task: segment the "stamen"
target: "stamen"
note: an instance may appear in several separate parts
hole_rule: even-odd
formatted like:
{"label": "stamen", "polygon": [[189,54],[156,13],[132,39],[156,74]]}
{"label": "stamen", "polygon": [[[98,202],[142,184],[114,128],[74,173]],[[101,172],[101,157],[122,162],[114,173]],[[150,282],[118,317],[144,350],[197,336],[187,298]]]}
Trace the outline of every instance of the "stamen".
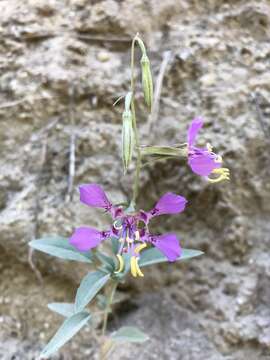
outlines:
{"label": "stamen", "polygon": [[123,228],[122,224],[120,220],[116,220],[113,224],[114,228],[117,230],[121,230]]}
{"label": "stamen", "polygon": [[137,275],[141,277],[144,277],[144,275],[140,269],[138,263],[138,258],[134,256],[132,256],[131,259],[130,263],[131,265],[131,273],[133,277],[137,277]]}
{"label": "stamen", "polygon": [[124,261],[123,257],[119,254],[115,255],[117,256],[119,263],[119,269],[113,273],[119,273],[123,271],[124,269]]}
{"label": "stamen", "polygon": [[127,237],[126,239],[127,243],[131,244],[132,243],[135,241],[131,238]]}
{"label": "stamen", "polygon": [[209,143],[207,143],[206,146],[208,151],[211,152],[213,151],[213,148],[211,144]]}
{"label": "stamen", "polygon": [[121,237],[121,239],[120,237],[118,241],[121,243],[125,243],[123,242],[125,241],[123,237]]}
{"label": "stamen", "polygon": [[130,261],[131,267],[131,273],[133,277],[137,277],[137,273],[136,262],[136,257],[134,256],[132,256]]}
{"label": "stamen", "polygon": [[227,168],[216,168],[218,169],[214,169],[211,174],[219,175],[215,178],[209,178],[208,176],[208,181],[211,183],[216,183],[220,182],[224,180],[230,180],[230,170]]}
{"label": "stamen", "polygon": [[145,243],[139,245],[135,248],[134,252],[137,254],[139,254],[139,252],[145,248],[146,246],[147,248],[147,244]]}
{"label": "stamen", "polygon": [[140,234],[138,230],[136,231],[135,232],[135,239],[136,241],[140,241]]}

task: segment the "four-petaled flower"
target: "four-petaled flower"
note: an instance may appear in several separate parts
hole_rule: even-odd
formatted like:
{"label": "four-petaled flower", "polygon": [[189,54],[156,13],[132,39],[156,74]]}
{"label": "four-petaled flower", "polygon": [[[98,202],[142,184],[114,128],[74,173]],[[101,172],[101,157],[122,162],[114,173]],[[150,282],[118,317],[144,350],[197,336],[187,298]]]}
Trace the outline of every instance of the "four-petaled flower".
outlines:
{"label": "four-petaled flower", "polygon": [[100,185],[96,184],[86,184],[79,187],[81,202],[91,207],[103,208],[106,212],[110,212],[114,223],[108,231],[101,231],[88,227],[82,227],[76,228],[70,239],[70,243],[80,251],[87,251],[96,247],[104,240],[116,235],[119,240],[119,245],[117,257],[119,261],[119,266],[118,273],[124,271],[124,260],[122,255],[128,253],[130,257],[131,272],[134,277],[143,275],[139,267],[138,262],[140,251],[144,249],[149,244],[154,246],[158,249],[172,262],[181,256],[181,248],[177,236],[172,233],[168,233],[161,235],[154,235],[149,233],[148,226],[149,221],[154,217],[165,214],[176,214],[182,212],[185,208],[187,202],[185,198],[179,195],[172,193],[167,193],[162,196],[156,204],[153,209],[148,212],[142,210],[135,213],[128,213],[121,207],[115,206],[111,203]]}
{"label": "four-petaled flower", "polygon": [[[194,146],[199,131],[203,125],[203,120],[200,118],[195,118],[189,127],[188,132],[187,140],[188,146],[188,163],[193,172],[201,176],[207,177],[208,181],[212,183],[219,182],[223,180],[229,180],[229,169],[221,167],[222,163],[222,158],[220,155],[216,155],[212,150],[212,146],[208,143],[206,148],[199,148]],[[214,178],[209,177],[209,175],[214,175]]]}

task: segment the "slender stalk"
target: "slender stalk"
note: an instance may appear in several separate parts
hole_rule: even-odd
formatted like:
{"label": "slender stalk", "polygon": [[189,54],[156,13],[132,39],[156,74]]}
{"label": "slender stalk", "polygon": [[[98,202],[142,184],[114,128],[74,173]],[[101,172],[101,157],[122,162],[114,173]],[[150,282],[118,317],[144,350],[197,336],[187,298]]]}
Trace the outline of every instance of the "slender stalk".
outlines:
{"label": "slender stalk", "polygon": [[111,305],[113,301],[114,296],[116,291],[117,285],[118,287],[118,282],[116,281],[114,281],[112,285],[111,289],[106,306],[104,313],[103,323],[102,330],[102,334],[104,337],[107,328],[108,318],[110,310]]}
{"label": "slender stalk", "polygon": [[135,83],[134,66],[135,44],[138,39],[136,34],[132,42],[131,51],[131,78],[130,89],[132,94],[131,107],[132,118],[134,133],[136,149],[137,149],[137,158],[135,176],[133,187],[133,194],[131,203],[135,207],[138,194],[139,186],[139,182],[141,166],[141,155],[139,137],[137,127],[136,115],[135,106]]}

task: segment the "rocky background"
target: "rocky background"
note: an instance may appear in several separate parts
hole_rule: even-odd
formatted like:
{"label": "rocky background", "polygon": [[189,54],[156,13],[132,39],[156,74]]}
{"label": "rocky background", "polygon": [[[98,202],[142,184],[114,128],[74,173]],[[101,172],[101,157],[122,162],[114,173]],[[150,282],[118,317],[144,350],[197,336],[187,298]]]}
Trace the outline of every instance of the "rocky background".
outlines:
{"label": "rocky background", "polygon": [[[149,119],[143,105],[139,106],[138,115],[143,144],[172,144],[185,141],[188,123],[196,115],[204,116],[206,124],[199,139],[203,145],[208,140],[224,158],[225,164],[231,171],[231,182],[211,185],[195,175],[178,160],[146,167],[141,176],[140,206],[148,210],[164,191],[175,191],[189,199],[189,207],[178,217],[165,217],[154,225],[156,230],[176,229],[182,239],[182,246],[204,250],[205,256],[188,262],[149,268],[141,281],[131,279],[120,289],[123,299],[116,309],[116,316],[110,323],[111,328],[123,324],[136,324],[152,336],[152,340],[142,346],[134,345],[120,346],[110,359],[219,360],[265,360],[270,358],[270,231],[270,185],[269,180],[270,154],[270,2],[266,0],[170,0],[164,1],[144,0],[0,0],[0,196],[0,360],[35,360],[40,350],[60,324],[61,319],[46,308],[46,303],[54,301],[72,301],[80,279],[88,269],[38,253],[29,253],[28,241],[49,233],[69,236],[76,225],[88,224],[102,229],[108,222],[101,212],[87,208],[79,203],[76,185],[85,182],[96,182],[103,185],[115,202],[125,199],[131,192],[132,171],[123,179],[120,154],[121,120],[122,103],[112,106],[113,102],[128,90],[129,75],[130,40],[138,31],[147,44],[155,78],[160,72],[162,62],[165,66],[159,113],[151,133],[147,132]],[[55,359],[96,359],[95,338],[90,328],[81,332]],[[69,155],[74,143],[76,151],[76,168],[73,187],[69,177]],[[142,105],[142,95],[139,88],[137,99]]]}

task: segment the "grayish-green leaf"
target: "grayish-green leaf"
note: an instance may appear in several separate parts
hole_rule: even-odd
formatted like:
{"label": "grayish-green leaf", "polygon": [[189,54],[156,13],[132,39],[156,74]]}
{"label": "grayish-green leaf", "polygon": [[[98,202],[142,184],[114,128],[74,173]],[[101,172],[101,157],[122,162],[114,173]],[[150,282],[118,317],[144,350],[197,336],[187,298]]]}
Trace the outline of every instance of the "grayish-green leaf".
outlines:
{"label": "grayish-green leaf", "polygon": [[53,337],[43,350],[40,355],[40,359],[48,358],[73,337],[90,319],[90,314],[84,310],[83,312],[77,313],[66,319]]}
{"label": "grayish-green leaf", "polygon": [[115,264],[114,259],[99,251],[96,251],[95,254],[96,257],[105,265],[109,272],[113,272],[115,269]]}
{"label": "grayish-green leaf", "polygon": [[65,317],[69,317],[73,315],[75,313],[74,304],[72,303],[50,303],[47,305],[49,309]]}
{"label": "grayish-green leaf", "polygon": [[119,239],[116,237],[112,236],[111,238],[112,250],[114,254],[117,254],[118,253],[119,245]]}
{"label": "grayish-green leaf", "polygon": [[100,271],[95,271],[97,272],[88,273],[83,279],[77,291],[75,301],[75,311],[77,312],[83,310],[83,309],[95,296],[99,291],[106,283],[109,279],[110,278],[110,274],[105,274],[104,272]]}
{"label": "grayish-green leaf", "polygon": [[111,339],[117,342],[130,342],[141,343],[146,341],[150,338],[147,335],[137,328],[135,327],[124,326],[126,327],[122,327],[113,334],[111,335]]}
{"label": "grayish-green leaf", "polygon": [[75,261],[91,263],[91,253],[82,253],[78,251],[69,243],[67,238],[62,237],[58,236],[49,236],[40,239],[34,240],[29,243],[30,246],[35,249],[48,254],[54,256],[67,260],[73,260]]}
{"label": "grayish-green leaf", "polygon": [[[162,254],[159,250],[153,247],[154,248],[150,248],[143,251],[142,252],[140,256],[139,265],[141,267],[164,262],[168,262],[168,260],[166,256]],[[203,253],[202,251],[190,249],[182,249],[182,255],[175,261],[180,261],[194,257],[196,257],[202,255]]]}

